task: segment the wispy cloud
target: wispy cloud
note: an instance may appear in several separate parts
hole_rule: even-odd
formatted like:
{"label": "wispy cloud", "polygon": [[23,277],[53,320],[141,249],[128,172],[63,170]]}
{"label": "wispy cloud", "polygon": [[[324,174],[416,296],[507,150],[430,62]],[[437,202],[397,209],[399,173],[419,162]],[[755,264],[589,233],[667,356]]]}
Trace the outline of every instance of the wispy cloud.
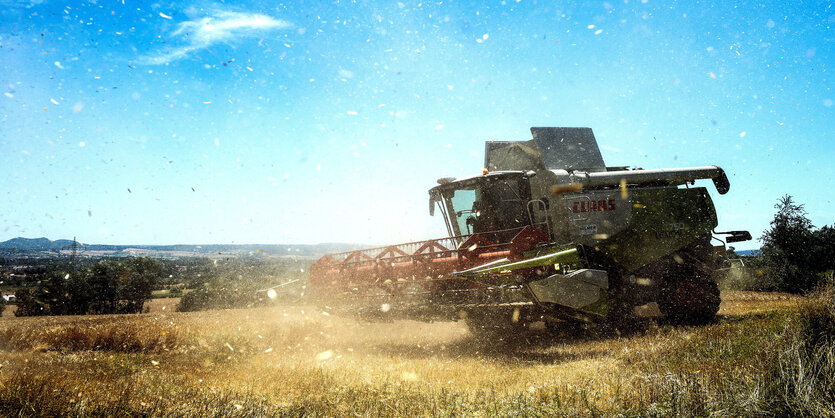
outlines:
{"label": "wispy cloud", "polygon": [[46,0],[0,0],[0,6],[7,8],[21,8],[19,7],[30,8],[43,4]]}
{"label": "wispy cloud", "polygon": [[291,28],[292,24],[286,21],[274,18],[267,15],[224,11],[219,11],[210,16],[179,23],[176,28],[169,36],[183,41],[181,46],[141,57],[140,63],[152,65],[166,64],[187,57],[190,53],[207,48],[219,43],[230,42],[241,38],[255,36],[267,31]]}

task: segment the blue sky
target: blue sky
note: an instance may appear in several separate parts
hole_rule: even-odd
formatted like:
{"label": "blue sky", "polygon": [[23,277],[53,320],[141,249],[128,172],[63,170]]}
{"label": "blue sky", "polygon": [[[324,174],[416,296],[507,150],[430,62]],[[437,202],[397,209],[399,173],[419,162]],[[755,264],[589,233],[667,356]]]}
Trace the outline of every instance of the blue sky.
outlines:
{"label": "blue sky", "polygon": [[[835,115],[832,75],[835,10],[827,3],[609,1],[578,4],[540,1],[466,2],[337,2],[316,4],[261,2],[83,2],[67,6],[65,2],[0,0],[0,203],[0,240],[17,237],[77,238],[86,243],[152,244],[361,242],[382,244],[444,235],[441,218],[427,215],[427,192],[438,177],[480,173],[485,140],[528,140],[530,126],[587,126],[593,128],[607,164],[649,168],[719,165],[729,173],[732,191],[720,197],[708,181],[723,229],[749,229],[757,238],[768,225],[778,198],[788,192],[804,205],[816,227],[835,223],[832,193]],[[756,248],[752,241],[736,248]]]}

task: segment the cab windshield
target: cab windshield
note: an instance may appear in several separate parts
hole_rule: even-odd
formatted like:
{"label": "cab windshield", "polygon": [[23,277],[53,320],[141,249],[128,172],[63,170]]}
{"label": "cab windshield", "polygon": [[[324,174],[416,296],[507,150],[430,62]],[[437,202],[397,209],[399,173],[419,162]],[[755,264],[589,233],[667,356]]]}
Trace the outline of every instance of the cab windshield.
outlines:
{"label": "cab windshield", "polygon": [[486,177],[473,181],[449,184],[451,187],[442,192],[444,203],[448,212],[447,221],[453,235],[465,235],[515,229],[530,224],[529,218],[526,211],[526,203],[529,198],[529,191],[527,187],[527,182],[519,178],[501,177],[490,178]]}

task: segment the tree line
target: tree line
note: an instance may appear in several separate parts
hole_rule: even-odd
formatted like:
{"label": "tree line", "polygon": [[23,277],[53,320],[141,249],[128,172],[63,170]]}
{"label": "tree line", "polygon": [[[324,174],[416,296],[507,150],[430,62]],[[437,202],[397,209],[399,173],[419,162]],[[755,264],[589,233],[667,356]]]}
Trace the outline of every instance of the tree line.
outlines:
{"label": "tree line", "polygon": [[[26,268],[29,277],[9,283],[0,282],[4,288],[16,292],[17,316],[139,313],[144,311],[146,301],[151,298],[153,290],[168,290],[168,296],[183,297],[177,307],[178,311],[251,307],[265,305],[274,300],[291,301],[299,299],[302,295],[310,260],[306,259],[250,257],[221,259],[189,258],[172,260],[145,258],[96,259],[84,258],[71,262],[52,260],[32,260],[32,266]],[[284,288],[272,299],[267,297],[266,289],[289,281],[298,281],[299,285]],[[3,307],[0,302],[0,313]]]}
{"label": "tree line", "polygon": [[28,287],[19,288],[16,293],[17,316],[106,314],[121,313],[143,313],[145,302],[151,298],[151,294],[163,272],[163,265],[160,261],[147,257],[116,260],[101,260],[87,268],[69,266],[64,269],[55,269],[45,272],[36,283]]}

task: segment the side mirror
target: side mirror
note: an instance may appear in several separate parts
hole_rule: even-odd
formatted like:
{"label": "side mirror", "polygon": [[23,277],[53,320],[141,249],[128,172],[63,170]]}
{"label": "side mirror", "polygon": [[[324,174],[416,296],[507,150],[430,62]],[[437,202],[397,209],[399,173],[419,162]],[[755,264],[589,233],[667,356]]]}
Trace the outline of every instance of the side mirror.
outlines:
{"label": "side mirror", "polygon": [[739,242],[751,240],[752,237],[749,231],[728,231],[726,232],[715,232],[718,234],[730,235],[726,238],[726,242],[729,243]]}

